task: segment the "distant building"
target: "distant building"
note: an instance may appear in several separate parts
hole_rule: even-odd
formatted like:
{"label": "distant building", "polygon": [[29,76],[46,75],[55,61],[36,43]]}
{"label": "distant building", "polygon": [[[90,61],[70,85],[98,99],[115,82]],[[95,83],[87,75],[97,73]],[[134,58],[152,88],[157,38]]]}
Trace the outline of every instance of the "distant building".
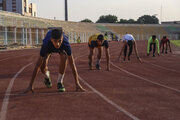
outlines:
{"label": "distant building", "polygon": [[180,21],[164,21],[166,22],[162,22],[162,24],[180,24]]}
{"label": "distant building", "polygon": [[30,3],[29,8],[29,12],[30,16],[32,16],[36,17],[37,15],[37,9],[36,4],[32,3]]}
{"label": "distant building", "polygon": [[0,0],[0,10],[5,10],[6,9],[5,4],[5,0]]}
{"label": "distant building", "polygon": [[28,0],[0,0],[0,10],[7,11],[11,12],[20,13],[21,15],[32,16],[36,17],[37,15],[37,13],[36,4],[32,3],[28,4]]}

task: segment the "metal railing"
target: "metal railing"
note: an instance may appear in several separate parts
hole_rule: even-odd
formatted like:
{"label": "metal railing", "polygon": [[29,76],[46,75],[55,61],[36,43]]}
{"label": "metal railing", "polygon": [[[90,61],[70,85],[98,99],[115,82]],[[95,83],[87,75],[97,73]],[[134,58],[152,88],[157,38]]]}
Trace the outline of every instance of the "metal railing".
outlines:
{"label": "metal railing", "polygon": [[[13,45],[14,44],[28,46],[38,45],[42,44],[42,40],[43,40],[45,36],[48,31],[48,28],[33,28],[15,27],[8,27],[0,26],[0,45],[3,46]],[[80,36],[81,43],[87,43],[89,38],[93,33],[82,32],[78,32],[72,31],[74,32],[65,32],[65,33],[69,38],[69,42],[72,43],[77,43],[78,36],[79,38]]]}

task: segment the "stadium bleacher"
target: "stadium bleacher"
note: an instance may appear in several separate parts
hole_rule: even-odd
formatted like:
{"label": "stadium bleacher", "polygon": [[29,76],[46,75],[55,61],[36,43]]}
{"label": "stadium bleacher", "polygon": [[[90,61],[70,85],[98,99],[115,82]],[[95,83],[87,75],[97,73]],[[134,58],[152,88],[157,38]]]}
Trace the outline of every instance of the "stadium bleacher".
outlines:
{"label": "stadium bleacher", "polygon": [[157,25],[128,25],[130,26],[126,25],[119,25],[113,26],[115,25],[108,25],[110,24],[106,25],[106,27],[110,29],[117,34],[120,34],[121,36],[125,34],[126,32],[131,34],[135,36],[136,39],[140,40],[144,40],[148,39],[151,35],[156,35],[160,38],[165,35],[168,36],[168,32],[165,31],[163,26]]}
{"label": "stadium bleacher", "polygon": [[[27,45],[28,44],[32,45],[37,44],[41,44],[42,40],[46,33],[49,27],[63,27],[65,33],[69,36],[71,44],[72,43],[77,42],[76,40],[80,35],[81,41],[82,42],[87,42],[90,35],[94,34],[95,33],[102,33],[109,32],[119,36],[121,38],[126,32],[130,33],[134,35],[135,39],[140,40],[146,40],[152,35],[156,35],[159,39],[164,35],[168,36],[173,39],[178,39],[178,35],[180,32],[180,25],[157,25],[151,24],[153,25],[137,24],[101,24],[76,22],[70,22],[58,20],[54,20],[41,18],[25,16],[20,15],[20,14],[2,11],[0,11],[0,44],[2,45],[6,45],[13,44],[15,41],[19,44],[23,44]],[[14,40],[15,35],[13,30],[16,28],[16,40]],[[174,33],[178,33],[175,36]],[[21,33],[24,32],[24,34]]]}

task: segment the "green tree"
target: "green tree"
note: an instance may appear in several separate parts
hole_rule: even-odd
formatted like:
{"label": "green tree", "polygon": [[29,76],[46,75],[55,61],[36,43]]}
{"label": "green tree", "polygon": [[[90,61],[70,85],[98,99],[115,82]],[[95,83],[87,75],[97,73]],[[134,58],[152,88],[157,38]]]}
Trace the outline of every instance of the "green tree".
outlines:
{"label": "green tree", "polygon": [[133,19],[128,19],[130,20],[123,19],[119,19],[121,20],[117,23],[124,23],[129,24],[133,24],[138,23]]}
{"label": "green tree", "polygon": [[81,20],[80,22],[84,22],[93,23],[92,21],[88,19],[83,19],[85,20]]}
{"label": "green tree", "polygon": [[119,19],[121,20],[117,23],[127,23],[129,21],[125,19]]}
{"label": "green tree", "polygon": [[133,19],[129,19],[128,22],[129,23],[133,24],[138,23]]}
{"label": "green tree", "polygon": [[156,16],[144,15],[140,17],[139,17],[137,21],[137,23],[142,24],[159,24],[159,20]]}
{"label": "green tree", "polygon": [[107,15],[104,15],[100,16],[100,17],[96,23],[117,23],[118,19],[117,16],[113,15],[109,15],[111,14]]}

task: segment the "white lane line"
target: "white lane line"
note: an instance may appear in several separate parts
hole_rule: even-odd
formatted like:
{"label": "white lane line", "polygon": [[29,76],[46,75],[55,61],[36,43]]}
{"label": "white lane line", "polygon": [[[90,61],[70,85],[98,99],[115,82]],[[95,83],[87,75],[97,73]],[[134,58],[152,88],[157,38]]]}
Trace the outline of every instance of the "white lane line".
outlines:
{"label": "white lane line", "polygon": [[[12,57],[8,57],[0,60],[0,63],[1,61],[5,61],[5,60],[11,59]],[[19,56],[18,56],[19,57]],[[14,57],[13,58],[14,58]]]}
{"label": "white lane line", "polygon": [[[122,112],[126,115],[134,120],[141,120],[129,112],[125,110],[125,109],[121,107],[117,104],[115,103],[104,95],[89,84],[83,79],[79,76],[79,80],[81,81],[87,86],[95,93],[103,99],[108,103],[110,104],[117,109]],[[77,60],[77,59],[82,57],[86,55],[82,55],[77,57],[76,56],[75,61]]]}
{"label": "white lane line", "polygon": [[0,120],[6,120],[7,109],[8,107],[9,99],[12,87],[13,87],[13,84],[15,80],[22,71],[26,68],[32,64],[33,63],[30,63],[28,64],[19,70],[11,80],[6,91],[2,104],[2,107],[0,113]]}
{"label": "white lane line", "polygon": [[27,50],[38,49],[40,48],[21,48],[19,49],[11,49],[7,50],[9,49],[4,50],[0,50],[0,52],[4,52],[15,51],[20,51]]}
{"label": "white lane line", "polygon": [[27,56],[31,56],[32,54],[28,55],[21,55],[12,57],[8,57],[0,60],[0,62],[3,61],[14,58],[19,57]]}
{"label": "white lane line", "polygon": [[180,73],[179,71],[165,67],[155,64],[152,63],[148,61],[144,60],[143,59],[144,62],[152,65],[160,68],[165,70],[173,72]]}
{"label": "white lane line", "polygon": [[95,93],[103,99],[108,103],[115,107],[116,108],[120,111],[124,113],[126,115],[134,120],[141,120],[129,112],[125,110],[125,109],[121,107],[117,104],[115,103],[104,95],[89,84],[79,76],[79,79],[93,91],[95,92],[93,93]]}
{"label": "white lane line", "polygon": [[85,54],[80,56],[79,56],[75,58],[74,57],[74,61],[75,61],[80,58],[86,56]]}
{"label": "white lane line", "polygon": [[167,86],[159,83],[155,82],[152,81],[142,77],[138,75],[132,73],[128,71],[117,66],[111,62],[112,65],[118,69],[128,74],[138,78],[142,80],[146,81],[159,86],[166,88],[170,90],[172,90],[176,92],[180,93],[180,90],[170,87]]}
{"label": "white lane line", "polygon": [[85,92],[81,92],[73,91],[75,92],[72,91],[70,92],[39,92],[31,94],[25,94],[27,93],[23,94],[25,93],[19,93],[15,94],[17,93],[13,94],[7,94],[10,96],[16,96],[14,97],[18,96],[16,97],[23,96],[28,96],[41,95],[59,95],[63,94],[61,95],[68,94],[94,94],[94,92],[92,91]]}

